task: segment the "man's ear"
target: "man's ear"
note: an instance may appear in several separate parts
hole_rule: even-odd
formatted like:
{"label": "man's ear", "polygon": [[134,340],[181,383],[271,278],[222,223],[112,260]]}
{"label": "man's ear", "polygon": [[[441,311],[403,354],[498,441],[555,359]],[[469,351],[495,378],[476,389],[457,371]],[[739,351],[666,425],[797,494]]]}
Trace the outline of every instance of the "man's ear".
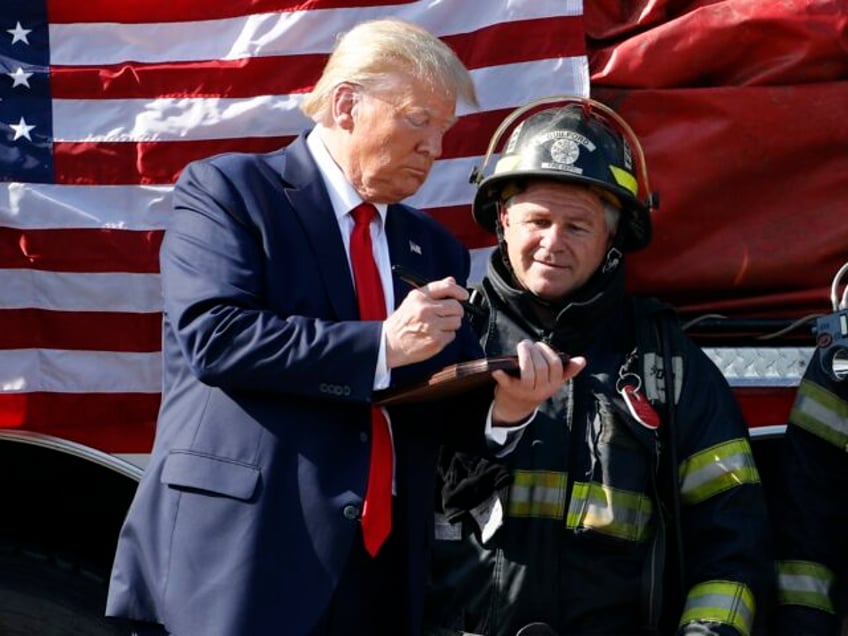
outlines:
{"label": "man's ear", "polygon": [[508,225],[508,214],[506,202],[500,200],[493,204],[497,206],[497,218],[501,226],[505,226]]}
{"label": "man's ear", "polygon": [[342,83],[334,88],[332,95],[332,117],[335,124],[340,128],[346,130],[352,130],[355,118],[354,113],[359,101],[359,94],[355,86],[349,83]]}

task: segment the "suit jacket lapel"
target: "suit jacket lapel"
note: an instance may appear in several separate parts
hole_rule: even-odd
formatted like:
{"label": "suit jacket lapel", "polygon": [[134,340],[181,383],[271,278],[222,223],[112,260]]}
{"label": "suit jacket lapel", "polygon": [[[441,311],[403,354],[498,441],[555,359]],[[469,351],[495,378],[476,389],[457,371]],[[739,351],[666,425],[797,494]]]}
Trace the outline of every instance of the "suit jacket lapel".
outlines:
{"label": "suit jacket lapel", "polygon": [[[285,190],[296,216],[300,219],[306,236],[316,255],[315,265],[320,273],[334,310],[340,319],[355,319],[358,315],[355,293],[343,244],[330,200],[317,167],[308,151],[305,141],[305,136],[301,135],[287,148],[282,177],[286,183],[293,185]],[[303,264],[309,268],[313,264]]]}
{"label": "suit jacket lapel", "polygon": [[[390,205],[388,209],[386,230],[391,262],[395,265],[400,265],[424,276],[430,275],[426,265],[420,240],[415,237],[410,222],[410,215],[399,205]],[[393,276],[395,307],[399,305],[410,290],[409,285],[398,278]]]}

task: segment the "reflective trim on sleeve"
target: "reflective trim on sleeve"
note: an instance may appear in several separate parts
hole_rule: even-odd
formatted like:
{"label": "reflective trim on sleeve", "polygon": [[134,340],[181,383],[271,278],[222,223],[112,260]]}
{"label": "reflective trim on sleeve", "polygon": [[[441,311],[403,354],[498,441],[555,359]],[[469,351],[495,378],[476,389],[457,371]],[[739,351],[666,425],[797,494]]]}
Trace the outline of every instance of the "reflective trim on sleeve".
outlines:
{"label": "reflective trim on sleeve", "polygon": [[809,607],[835,615],[835,608],[831,598],[831,593],[835,580],[835,575],[830,569],[820,563],[796,560],[786,561],[777,561],[779,604],[784,605],[796,605]]}
{"label": "reflective trim on sleeve", "polygon": [[712,447],[699,452],[682,462],[680,468],[682,503],[690,505],[702,502],[719,493],[744,484],[757,484],[760,480],[749,442],[742,437]]}
{"label": "reflective trim on sleeve", "polygon": [[790,415],[790,422],[825,440],[843,450],[848,452],[848,402],[821,386],[809,380],[802,380],[796,395],[796,400]]}
{"label": "reflective trim on sleeve", "polygon": [[731,626],[737,630],[741,636],[749,636],[752,627],[755,611],[755,602],[751,590],[745,585],[738,582],[718,580],[713,580],[700,583],[694,586],[688,594],[680,624],[681,627],[693,622],[711,622],[725,624]]}
{"label": "reflective trim on sleeve", "polygon": [[563,517],[565,509],[567,474],[553,471],[537,471],[515,470],[513,483],[510,490],[507,514],[514,517],[534,517],[559,519]]}
{"label": "reflective trim on sleeve", "polygon": [[578,482],[574,484],[567,520],[567,527],[572,530],[580,527],[634,542],[642,542],[648,537],[653,510],[653,505],[649,497],[641,493],[626,491],[612,488],[603,484]]}

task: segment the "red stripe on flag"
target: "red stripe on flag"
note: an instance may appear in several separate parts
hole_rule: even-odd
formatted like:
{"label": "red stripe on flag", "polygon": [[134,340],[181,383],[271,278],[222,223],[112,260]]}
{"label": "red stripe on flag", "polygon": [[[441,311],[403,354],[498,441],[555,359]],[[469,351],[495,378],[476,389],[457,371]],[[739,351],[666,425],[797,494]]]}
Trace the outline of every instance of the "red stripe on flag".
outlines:
{"label": "red stripe on flag", "polygon": [[[54,98],[69,99],[117,99],[171,97],[242,97],[277,94],[297,94],[311,90],[327,59],[327,54],[246,58],[237,60],[226,60],[162,63],[126,63],[98,66],[51,66],[51,88]],[[473,69],[553,58],[571,57],[585,54],[582,16],[564,16],[553,18],[502,23],[464,34],[444,37],[469,69]]]}
{"label": "red stripe on flag", "polygon": [[469,249],[488,247],[496,243],[495,236],[487,232],[477,225],[472,216],[470,203],[464,205],[440,207],[427,209],[427,212],[443,224]]}
{"label": "red stripe on flag", "polygon": [[[487,149],[491,137],[506,115],[510,114],[513,109],[500,109],[481,112],[463,116],[444,138],[442,159],[448,159],[468,157],[481,157],[480,162]],[[486,169],[487,174],[491,171],[493,167],[491,160]],[[501,145],[505,143],[507,135],[503,135],[500,141]],[[467,178],[471,175],[457,175],[458,178]]]}
{"label": "red stripe on flag", "polygon": [[460,58],[469,69],[526,62],[550,58],[571,57],[586,54],[585,34],[583,16],[562,16],[497,24],[466,34],[447,36],[441,38],[452,47]]}
{"label": "red stripe on flag", "polygon": [[152,2],[101,0],[88,0],[84,2],[77,0],[47,0],[48,20],[53,23],[94,23],[99,22],[140,23],[203,20],[237,17],[248,14],[281,13],[312,10],[347,9],[358,7],[387,6],[407,3],[412,4],[415,0],[303,0],[299,2],[280,0],[205,0],[201,2],[194,0],[169,0],[165,2]]}
{"label": "red stripe on flag", "polygon": [[121,99],[167,97],[245,97],[270,94],[295,94],[310,91],[327,60],[327,55],[301,55],[288,57],[261,57],[225,60],[171,63],[165,64],[127,63],[97,66],[51,66],[51,88],[54,98],[69,99]]}
{"label": "red stripe on flag", "polygon": [[287,136],[255,138],[231,138],[189,141],[149,142],[57,142],[54,146],[54,170],[57,183],[72,185],[164,184],[173,183],[189,162],[223,152],[268,152],[290,143],[294,137]]}
{"label": "red stripe on flag", "polygon": [[158,253],[164,230],[137,231],[106,229],[22,229],[0,227],[0,267],[14,269],[26,268],[45,271],[70,272],[104,272],[159,273]]}
{"label": "red stripe on flag", "polygon": [[0,310],[0,349],[19,349],[40,348],[70,350],[117,351],[124,352],[158,352],[161,346],[161,313],[82,312],[58,311],[30,308],[16,309]]}
{"label": "red stripe on flag", "polygon": [[106,452],[119,453],[148,453],[152,445],[155,423],[161,398],[159,394],[135,393],[66,393],[33,392],[29,393],[0,393],[0,428],[22,428],[74,441]]}

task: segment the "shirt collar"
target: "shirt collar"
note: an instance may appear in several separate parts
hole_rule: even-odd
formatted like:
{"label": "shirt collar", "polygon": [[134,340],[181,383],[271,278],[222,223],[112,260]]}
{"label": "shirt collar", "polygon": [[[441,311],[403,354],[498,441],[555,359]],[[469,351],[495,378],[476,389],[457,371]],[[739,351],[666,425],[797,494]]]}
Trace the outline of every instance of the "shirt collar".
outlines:
{"label": "shirt collar", "polygon": [[[337,220],[341,222],[346,215],[363,201],[362,197],[357,193],[327,149],[322,138],[324,128],[319,124],[308,133],[306,140],[307,147],[316,163],[325,185]],[[386,203],[374,203],[384,227],[388,207]]]}

